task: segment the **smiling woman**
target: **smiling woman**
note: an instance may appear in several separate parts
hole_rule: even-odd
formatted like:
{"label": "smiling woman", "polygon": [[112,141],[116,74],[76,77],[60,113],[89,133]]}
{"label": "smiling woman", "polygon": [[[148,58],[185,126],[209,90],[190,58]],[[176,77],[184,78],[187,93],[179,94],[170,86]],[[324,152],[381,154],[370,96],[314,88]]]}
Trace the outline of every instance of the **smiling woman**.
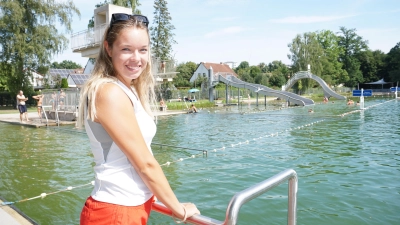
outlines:
{"label": "smiling woman", "polygon": [[118,13],[112,15],[110,26],[106,29],[104,38],[96,64],[91,77],[82,89],[80,104],[79,126],[84,125],[90,140],[95,163],[94,169],[96,177],[94,190],[86,202],[81,214],[80,223],[85,225],[94,224],[146,224],[148,219],[155,196],[166,206],[171,210],[174,216],[184,220],[199,212],[193,203],[180,203],[171,188],[160,166],[154,157],[150,146],[156,131],[156,127],[150,107],[150,102],[154,102],[154,79],[151,73],[150,52],[150,44],[147,17],[140,15],[131,15]]}
{"label": "smiling woman", "polygon": [[130,28],[124,30],[120,32],[119,37],[114,43],[113,46],[109,46],[107,41],[104,43],[107,53],[112,60],[112,64],[113,64],[116,72],[116,76],[118,80],[122,81],[125,85],[129,87],[133,79],[137,79],[146,67],[148,62],[149,56],[148,49],[149,51],[149,45],[148,36],[145,30],[139,29]]}

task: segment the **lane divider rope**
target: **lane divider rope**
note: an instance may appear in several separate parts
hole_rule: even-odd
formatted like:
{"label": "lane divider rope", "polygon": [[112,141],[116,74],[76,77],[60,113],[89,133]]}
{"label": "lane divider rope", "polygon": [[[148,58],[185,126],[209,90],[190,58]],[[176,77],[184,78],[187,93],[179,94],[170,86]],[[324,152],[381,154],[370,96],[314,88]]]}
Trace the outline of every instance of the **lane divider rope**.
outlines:
{"label": "lane divider rope", "polygon": [[[74,187],[70,186],[64,189],[48,193],[41,193],[40,195],[33,197],[11,202],[2,202],[0,206],[5,206],[36,199],[41,198],[45,198],[46,196],[55,194],[63,192],[70,191],[77,188],[85,187],[90,185],[94,186],[94,181],[90,182],[82,185],[79,185]],[[293,128],[290,128],[280,132],[272,133],[252,139],[254,141],[269,137],[276,137],[287,132],[300,129],[314,125],[322,122],[326,120],[320,120],[315,122],[314,122]],[[163,164],[160,164],[160,166],[169,166],[173,163],[183,162],[184,160],[196,158],[198,156],[202,156],[208,150],[202,150],[203,152],[199,154],[192,155],[189,157],[184,158],[180,158],[174,161],[170,162],[169,161]],[[345,113],[337,115],[343,117],[354,113],[363,111],[380,105],[395,100],[395,99],[369,106],[363,109],[355,110]],[[247,140],[245,141],[228,145],[228,147],[235,148],[234,147],[246,144],[250,144],[251,141]],[[216,148],[209,151],[211,152],[224,151],[227,147],[223,146],[224,147]],[[194,150],[196,149],[191,149]]]}

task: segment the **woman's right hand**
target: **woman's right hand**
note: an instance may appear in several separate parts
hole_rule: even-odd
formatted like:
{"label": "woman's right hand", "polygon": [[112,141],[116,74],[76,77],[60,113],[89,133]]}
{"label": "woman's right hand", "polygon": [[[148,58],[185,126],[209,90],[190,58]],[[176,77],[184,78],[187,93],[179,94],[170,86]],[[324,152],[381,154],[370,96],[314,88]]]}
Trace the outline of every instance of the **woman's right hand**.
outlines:
{"label": "woman's right hand", "polygon": [[200,214],[200,212],[195,205],[196,204],[190,203],[182,203],[182,204],[185,208],[187,214],[187,218],[188,218],[196,214]]}

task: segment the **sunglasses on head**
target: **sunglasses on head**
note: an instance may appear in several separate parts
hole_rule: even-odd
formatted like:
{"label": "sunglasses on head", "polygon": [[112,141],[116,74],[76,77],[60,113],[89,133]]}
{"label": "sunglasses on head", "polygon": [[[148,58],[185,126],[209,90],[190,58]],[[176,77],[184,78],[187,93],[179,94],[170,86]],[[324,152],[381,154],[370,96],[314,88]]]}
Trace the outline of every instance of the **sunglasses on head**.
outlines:
{"label": "sunglasses on head", "polygon": [[115,24],[121,21],[126,21],[130,19],[137,20],[135,21],[142,22],[147,27],[148,27],[149,21],[147,17],[142,15],[133,15],[122,13],[113,13],[112,16],[110,24],[110,29]]}

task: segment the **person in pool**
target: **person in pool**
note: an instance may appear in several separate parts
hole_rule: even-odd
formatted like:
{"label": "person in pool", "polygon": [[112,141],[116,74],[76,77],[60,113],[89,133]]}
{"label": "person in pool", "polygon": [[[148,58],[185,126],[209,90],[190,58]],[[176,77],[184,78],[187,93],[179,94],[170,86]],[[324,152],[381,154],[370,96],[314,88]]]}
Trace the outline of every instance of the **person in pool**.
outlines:
{"label": "person in pool", "polygon": [[198,112],[197,109],[194,105],[195,104],[192,104],[189,110],[189,113],[197,113]]}

